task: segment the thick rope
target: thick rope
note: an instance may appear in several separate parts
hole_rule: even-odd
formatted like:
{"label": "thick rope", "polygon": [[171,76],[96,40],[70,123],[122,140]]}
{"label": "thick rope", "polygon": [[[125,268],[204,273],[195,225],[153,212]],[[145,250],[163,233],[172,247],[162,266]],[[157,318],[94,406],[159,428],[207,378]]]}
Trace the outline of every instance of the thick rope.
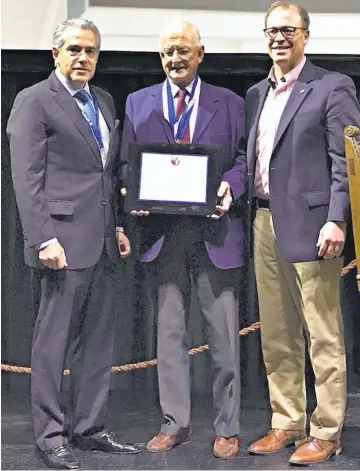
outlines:
{"label": "thick rope", "polygon": [[[112,366],[112,372],[122,372],[143,369],[157,365],[157,359],[147,361],[127,364],[120,366]],[[31,367],[24,367],[1,364],[1,370],[14,373],[24,373],[31,374]],[[239,331],[239,335],[244,336],[259,329],[260,327],[260,322],[256,322],[250,326],[243,329]],[[203,345],[189,350],[189,355],[194,355],[205,351],[209,349],[209,344]],[[68,375],[70,374],[70,370],[66,369],[63,374]]]}
{"label": "thick rope", "polygon": [[[147,361],[135,363],[126,364],[121,366],[112,366],[112,372],[116,373],[120,372],[124,372],[136,370],[143,369],[157,365],[157,359]],[[12,366],[14,365],[1,364],[1,371],[5,371],[15,373],[27,374],[31,374],[31,367]],[[260,329],[260,322],[256,322],[251,325],[239,331],[239,336],[245,336]],[[193,348],[188,351],[189,355],[194,355],[208,350],[210,345],[206,344],[201,346]],[[341,276],[345,276],[348,272],[357,266],[356,260],[354,260],[342,269]],[[68,375],[70,374],[70,370],[66,369],[63,374]]]}

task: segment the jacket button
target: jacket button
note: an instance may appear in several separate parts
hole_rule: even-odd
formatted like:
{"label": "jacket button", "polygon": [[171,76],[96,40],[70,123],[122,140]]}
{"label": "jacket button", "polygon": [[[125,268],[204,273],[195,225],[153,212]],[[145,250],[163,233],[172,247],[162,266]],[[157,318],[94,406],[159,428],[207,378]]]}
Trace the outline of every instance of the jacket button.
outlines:
{"label": "jacket button", "polygon": [[105,206],[107,202],[105,198],[104,197],[101,201],[101,203],[104,207]]}

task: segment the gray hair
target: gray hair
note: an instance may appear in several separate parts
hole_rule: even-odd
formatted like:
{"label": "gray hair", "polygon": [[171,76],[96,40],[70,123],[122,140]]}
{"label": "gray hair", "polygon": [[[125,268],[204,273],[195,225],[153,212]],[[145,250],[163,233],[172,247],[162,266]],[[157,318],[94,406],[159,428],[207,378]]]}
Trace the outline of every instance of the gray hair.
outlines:
{"label": "gray hair", "polygon": [[165,25],[165,26],[161,31],[159,37],[159,49],[161,52],[161,45],[162,39],[171,33],[176,32],[182,31],[186,29],[190,30],[195,39],[198,43],[199,47],[203,46],[199,30],[194,24],[186,20],[177,19],[172,21]]}
{"label": "gray hair", "polygon": [[68,19],[59,24],[55,31],[53,35],[53,39],[52,44],[54,48],[59,50],[63,46],[65,41],[64,34],[67,29],[71,27],[76,27],[83,30],[88,30],[92,31],[95,35],[97,40],[97,46],[99,51],[101,43],[101,38],[100,33],[96,25],[92,21],[81,18],[77,18],[75,19]]}

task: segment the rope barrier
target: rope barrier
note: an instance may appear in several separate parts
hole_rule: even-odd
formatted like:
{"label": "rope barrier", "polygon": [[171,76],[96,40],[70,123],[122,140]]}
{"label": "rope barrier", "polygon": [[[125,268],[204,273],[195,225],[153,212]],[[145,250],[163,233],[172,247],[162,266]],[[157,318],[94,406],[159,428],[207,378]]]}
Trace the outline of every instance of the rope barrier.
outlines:
{"label": "rope barrier", "polygon": [[[131,363],[120,366],[112,366],[112,373],[125,372],[136,370],[143,369],[157,365],[157,359],[152,360],[144,361],[143,362]],[[1,371],[24,374],[31,374],[31,367],[14,366],[14,365],[1,364]],[[240,336],[245,336],[260,329],[260,322],[255,322],[249,326],[244,328],[238,332]],[[201,346],[193,348],[188,351],[189,355],[194,355],[208,350],[210,345],[206,344]],[[358,265],[355,259],[342,269],[341,276],[344,276],[350,271]],[[69,375],[71,370],[66,369],[63,373],[65,375]]]}

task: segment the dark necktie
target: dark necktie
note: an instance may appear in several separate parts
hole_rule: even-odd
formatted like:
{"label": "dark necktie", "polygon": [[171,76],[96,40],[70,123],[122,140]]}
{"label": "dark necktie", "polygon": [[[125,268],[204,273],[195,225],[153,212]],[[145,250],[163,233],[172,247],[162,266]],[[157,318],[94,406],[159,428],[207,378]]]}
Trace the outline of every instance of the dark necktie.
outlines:
{"label": "dark necktie", "polygon": [[[178,119],[182,115],[186,107],[186,103],[185,99],[188,94],[187,90],[185,89],[180,88],[177,93],[178,100],[177,105],[176,113]],[[182,143],[190,143],[190,125],[188,125],[185,132],[184,136],[181,140]]]}
{"label": "dark necktie", "polygon": [[80,89],[74,96],[81,101],[84,105],[83,109],[83,113],[85,116],[89,124],[98,143],[100,149],[103,149],[103,144],[100,130],[99,121],[93,102],[89,94],[85,89]]}

